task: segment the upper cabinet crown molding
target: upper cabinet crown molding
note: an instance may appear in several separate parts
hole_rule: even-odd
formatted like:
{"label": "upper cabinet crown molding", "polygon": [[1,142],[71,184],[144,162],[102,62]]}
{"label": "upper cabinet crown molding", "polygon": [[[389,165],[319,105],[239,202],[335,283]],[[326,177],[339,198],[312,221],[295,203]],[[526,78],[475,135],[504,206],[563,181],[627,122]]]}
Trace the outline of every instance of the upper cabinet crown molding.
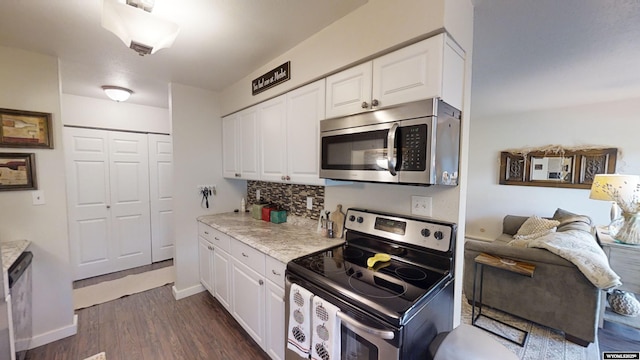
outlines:
{"label": "upper cabinet crown molding", "polygon": [[366,111],[374,110],[408,102],[437,97],[458,109],[462,108],[464,77],[464,52],[445,33],[427,39],[327,77],[326,117],[330,118],[349,115]]}

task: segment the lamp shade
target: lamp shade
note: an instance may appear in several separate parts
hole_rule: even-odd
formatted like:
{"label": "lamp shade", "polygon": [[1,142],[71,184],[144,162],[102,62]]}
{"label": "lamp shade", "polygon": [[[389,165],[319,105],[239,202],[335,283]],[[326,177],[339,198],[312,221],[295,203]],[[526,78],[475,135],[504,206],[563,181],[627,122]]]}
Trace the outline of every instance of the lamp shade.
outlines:
{"label": "lamp shade", "polygon": [[125,45],[135,50],[141,55],[152,54],[163,48],[167,48],[172,45],[179,32],[179,26],[169,21],[159,18],[151,13],[135,7],[127,5],[116,0],[103,0],[102,26],[114,34],[123,41]]}
{"label": "lamp shade", "polygon": [[121,87],[105,85],[102,88],[106,95],[111,99],[117,102],[122,102],[128,100],[133,91],[129,89]]}
{"label": "lamp shade", "polygon": [[590,199],[598,200],[617,201],[615,202],[631,199],[638,185],[640,177],[636,175],[610,174],[599,174],[594,176],[590,194]]}

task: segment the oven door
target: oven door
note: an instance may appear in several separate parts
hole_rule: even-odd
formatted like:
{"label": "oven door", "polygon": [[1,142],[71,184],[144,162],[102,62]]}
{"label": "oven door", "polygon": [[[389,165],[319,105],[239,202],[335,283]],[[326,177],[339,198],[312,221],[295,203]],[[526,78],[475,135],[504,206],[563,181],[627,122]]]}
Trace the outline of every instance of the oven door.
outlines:
{"label": "oven door", "polygon": [[320,177],[333,179],[363,181],[399,183],[429,183],[430,179],[431,164],[430,159],[432,152],[430,146],[434,143],[430,140],[432,132],[431,116],[422,118],[354,127],[342,129],[323,131],[321,137],[321,160]]}
{"label": "oven door", "polygon": [[[290,291],[292,282],[302,286],[313,294],[319,296],[337,306],[341,311],[337,313],[341,323],[341,360],[388,360],[399,359],[400,353],[399,349],[401,330],[393,328],[373,318],[360,313],[356,319],[353,315],[355,311],[348,308],[352,306],[334,297],[319,287],[294,275],[287,274],[285,279],[285,331],[288,332],[289,325],[290,303]],[[294,352],[286,348],[287,344],[285,342],[285,360],[299,360],[304,359]],[[288,333],[286,333],[284,338],[288,340]]]}

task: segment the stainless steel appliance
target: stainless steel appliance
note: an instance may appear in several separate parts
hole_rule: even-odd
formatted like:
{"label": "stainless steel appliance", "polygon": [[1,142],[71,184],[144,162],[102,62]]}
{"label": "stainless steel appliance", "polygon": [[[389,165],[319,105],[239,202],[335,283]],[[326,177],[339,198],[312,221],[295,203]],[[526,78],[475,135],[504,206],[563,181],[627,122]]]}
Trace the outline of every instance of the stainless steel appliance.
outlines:
{"label": "stainless steel appliance", "polygon": [[[452,330],[453,314],[454,252],[457,226],[453,223],[433,220],[416,219],[387,213],[351,208],[346,213],[346,244],[293,260],[287,264],[285,291],[286,314],[290,314],[291,306],[289,301],[292,284],[296,284],[338,307],[341,331],[340,350],[342,360],[363,359],[426,359],[428,346],[437,333]],[[368,259],[379,253],[390,255],[390,261],[368,264]],[[287,360],[301,359],[299,355],[287,348],[285,356]],[[284,329],[289,329],[289,318]]]}
{"label": "stainless steel appliance", "polygon": [[31,341],[32,333],[32,265],[33,254],[29,251],[24,251],[16,260],[8,270],[8,276],[12,307],[12,315],[15,343],[16,359],[21,360],[25,359]]}
{"label": "stainless steel appliance", "polygon": [[458,178],[461,112],[441,100],[435,99],[419,101],[379,110],[340,118],[329,119],[321,121],[321,154],[320,177],[328,179],[426,185],[436,184],[443,185],[458,185]]}

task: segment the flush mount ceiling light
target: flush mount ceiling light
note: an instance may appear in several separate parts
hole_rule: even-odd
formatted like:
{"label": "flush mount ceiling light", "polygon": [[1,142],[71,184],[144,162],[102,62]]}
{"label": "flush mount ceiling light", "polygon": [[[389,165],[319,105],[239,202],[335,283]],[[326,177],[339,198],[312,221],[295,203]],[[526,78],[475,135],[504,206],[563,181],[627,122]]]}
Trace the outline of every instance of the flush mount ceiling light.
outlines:
{"label": "flush mount ceiling light", "polygon": [[115,86],[106,85],[101,87],[106,95],[111,99],[117,102],[123,102],[129,99],[130,95],[134,92],[131,90],[126,88]]}
{"label": "flush mount ceiling light", "polygon": [[159,18],[151,13],[154,2],[153,0],[126,0],[126,3],[116,0],[103,0],[102,26],[114,34],[123,41],[124,44],[137,52],[141,56],[154,53],[161,49],[170,47],[173,43],[179,32],[178,25],[169,21]]}

